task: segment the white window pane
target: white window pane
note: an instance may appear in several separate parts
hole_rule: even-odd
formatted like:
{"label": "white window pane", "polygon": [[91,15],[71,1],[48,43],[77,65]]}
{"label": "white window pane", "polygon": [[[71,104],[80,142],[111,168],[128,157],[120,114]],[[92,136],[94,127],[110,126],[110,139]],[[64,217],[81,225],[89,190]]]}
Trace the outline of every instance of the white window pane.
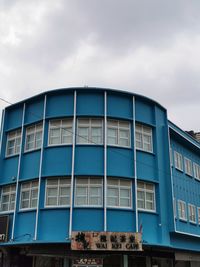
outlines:
{"label": "white window pane", "polygon": [[146,196],[146,200],[153,201],[153,194],[152,193],[148,193],[147,191]]}
{"label": "white window pane", "polygon": [[93,185],[102,185],[102,179],[90,179],[90,184]]}
{"label": "white window pane", "polygon": [[112,188],[108,188],[107,192],[109,197],[113,196],[118,197],[118,189]]}
{"label": "white window pane", "polygon": [[146,208],[149,210],[154,210],[154,206],[152,202],[146,202]]}
{"label": "white window pane", "polygon": [[87,195],[87,188],[82,187],[78,187],[76,191],[77,195],[80,196],[78,195],[83,196]]}
{"label": "white window pane", "polygon": [[48,197],[47,199],[47,203],[45,203],[49,206],[56,206],[57,204],[57,197]]}
{"label": "white window pane", "polygon": [[145,199],[145,193],[141,191],[138,191],[137,195],[138,199],[143,200]]}
{"label": "white window pane", "polygon": [[60,185],[70,185],[71,183],[70,184],[70,179],[60,179]]}
{"label": "white window pane", "polygon": [[130,192],[129,189],[120,189],[120,197],[129,197],[130,196]]}
{"label": "white window pane", "polygon": [[61,196],[65,196],[69,194],[69,188],[65,187],[61,187],[63,188],[60,188],[60,194]]}
{"label": "white window pane", "polygon": [[37,206],[37,199],[32,199],[31,202],[31,208],[36,208]]}
{"label": "white window pane", "polygon": [[107,201],[107,205],[110,206],[118,206],[119,205],[118,202],[118,198],[114,197],[108,197]]}
{"label": "white window pane", "polygon": [[119,184],[119,180],[117,179],[108,179],[107,182],[108,185],[118,185]]}
{"label": "white window pane", "polygon": [[22,209],[29,208],[29,200],[23,200],[21,203],[21,207]]}
{"label": "white window pane", "polygon": [[120,139],[119,141],[119,145],[123,146],[127,146],[125,147],[129,146],[129,140],[127,139]]}
{"label": "white window pane", "polygon": [[127,207],[131,206],[130,205],[129,198],[120,198],[120,206]]}
{"label": "white window pane", "polygon": [[116,138],[117,138],[117,129],[115,129],[109,128],[108,131],[108,135],[111,139],[111,137]]}
{"label": "white window pane", "polygon": [[59,203],[61,206],[68,205],[69,205],[69,197],[60,197],[59,199]]}
{"label": "white window pane", "polygon": [[86,205],[87,203],[87,198],[86,197],[82,197],[78,196],[77,198],[76,196],[76,204],[79,205]]}
{"label": "white window pane", "polygon": [[141,209],[145,209],[145,204],[144,200],[138,200],[138,208]]}
{"label": "white window pane", "polygon": [[98,197],[90,197],[90,203],[88,204],[96,206],[101,205],[101,199]]}
{"label": "white window pane", "polygon": [[78,179],[76,179],[76,183],[79,184],[88,184],[88,179],[82,178]]}
{"label": "white window pane", "polygon": [[48,180],[47,181],[47,185],[58,185],[58,179],[50,179]]}
{"label": "white window pane", "polygon": [[87,128],[79,128],[78,135],[78,142],[81,143],[87,143],[89,142],[88,138],[89,140],[89,129]]}
{"label": "white window pane", "polygon": [[56,144],[60,144],[60,137],[51,137],[49,141],[49,144],[53,144],[52,145]]}
{"label": "white window pane", "polygon": [[58,190],[57,188],[49,188],[47,192],[48,196],[52,196],[50,197],[54,196],[57,196]]}
{"label": "white window pane", "polygon": [[22,192],[22,201],[29,199],[29,191],[24,191],[26,192]]}
{"label": "white window pane", "polygon": [[118,127],[118,121],[112,120],[108,120],[107,123],[108,127]]}
{"label": "white window pane", "polygon": [[60,129],[56,128],[55,129],[51,129],[50,132],[50,138],[55,137],[60,137]]}
{"label": "white window pane", "polygon": [[3,202],[2,207],[2,211],[8,211],[9,209],[9,204],[7,203],[4,204]]}

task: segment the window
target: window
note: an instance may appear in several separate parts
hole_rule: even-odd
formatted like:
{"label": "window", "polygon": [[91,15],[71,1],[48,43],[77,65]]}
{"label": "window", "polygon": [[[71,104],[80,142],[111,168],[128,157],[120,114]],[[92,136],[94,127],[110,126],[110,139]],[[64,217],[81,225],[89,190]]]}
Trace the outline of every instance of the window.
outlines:
{"label": "window", "polygon": [[189,221],[193,223],[196,223],[196,209],[194,205],[190,204],[188,204],[189,217]]}
{"label": "window", "polygon": [[10,211],[14,211],[15,205],[16,188],[16,187],[15,183],[14,185],[10,185],[2,187],[1,194],[1,200],[0,211],[3,212]]}
{"label": "window", "polygon": [[19,129],[8,133],[7,136],[7,141],[6,152],[6,156],[10,156],[19,154],[20,153],[21,139],[21,129]]}
{"label": "window", "polygon": [[98,178],[76,178],[75,198],[75,205],[78,206],[102,206],[102,200],[103,184],[103,180]]}
{"label": "window", "polygon": [[150,127],[139,124],[136,124],[135,134],[136,142],[136,149],[145,151],[149,152],[153,152],[152,139],[152,128]]}
{"label": "window", "polygon": [[192,176],[192,164],[191,160],[190,160],[186,158],[184,158],[185,168],[185,173],[190,176]]}
{"label": "window", "polygon": [[47,179],[46,184],[46,201],[45,205],[46,207],[65,206],[69,206],[70,204],[70,185],[71,187],[70,181],[71,183],[70,179],[66,178],[56,178],[54,179]]}
{"label": "window", "polygon": [[198,164],[194,163],[193,165],[194,171],[194,177],[199,180],[200,180],[200,166]]}
{"label": "window", "polygon": [[170,149],[170,165],[173,166],[173,152],[171,146]]}
{"label": "window", "polygon": [[176,151],[174,151],[175,166],[175,168],[181,171],[183,171],[183,166],[182,155]]}
{"label": "window", "polygon": [[154,184],[138,181],[137,186],[137,201],[138,209],[141,210],[151,211],[155,211],[155,188]]}
{"label": "window", "polygon": [[132,199],[131,194],[132,196],[132,189],[131,191],[132,184],[130,180],[119,179],[115,179],[109,178],[107,181],[107,206],[110,207],[114,207],[131,208],[132,206]]}
{"label": "window", "polygon": [[183,220],[187,220],[186,205],[186,203],[184,201],[178,200],[178,205],[179,219]]}
{"label": "window", "polygon": [[49,145],[73,144],[72,143],[72,119],[57,119],[55,120],[51,120],[49,123]]}
{"label": "window", "polygon": [[177,216],[176,203],[176,198],[173,198],[173,204],[174,218],[178,217]]}
{"label": "window", "polygon": [[85,119],[80,118],[82,119],[78,119],[77,134],[77,143],[80,144],[103,144],[103,120],[101,119],[91,119],[83,118]]}
{"label": "window", "polygon": [[110,120],[108,120],[107,123],[107,144],[110,145],[115,145],[125,147],[130,147],[130,123],[126,121]]}
{"label": "window", "polygon": [[198,207],[197,210],[198,214],[197,212],[198,216],[198,224],[200,224],[200,207]]}
{"label": "window", "polygon": [[42,137],[43,127],[42,123],[41,123],[28,127],[27,126],[26,133],[26,138],[25,151],[28,151],[36,149],[41,148],[42,141]]}
{"label": "window", "polygon": [[21,184],[21,193],[20,204],[20,208],[21,210],[26,209],[30,209],[35,208],[37,207],[38,195],[38,181],[32,181],[30,182],[26,182]]}

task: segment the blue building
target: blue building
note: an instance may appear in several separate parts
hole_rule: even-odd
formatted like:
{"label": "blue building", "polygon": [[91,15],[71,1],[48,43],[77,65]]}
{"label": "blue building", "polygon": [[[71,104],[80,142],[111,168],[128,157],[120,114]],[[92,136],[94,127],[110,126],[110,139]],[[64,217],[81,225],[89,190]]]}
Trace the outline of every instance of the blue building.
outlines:
{"label": "blue building", "polygon": [[7,107],[3,112],[2,117],[0,141],[0,185],[1,189],[0,214],[0,236],[1,266],[10,267],[14,266],[49,267],[85,266],[142,267],[200,266],[200,143],[168,120],[166,109],[156,102],[146,97],[127,92],[100,88],[69,88],[45,92]]}

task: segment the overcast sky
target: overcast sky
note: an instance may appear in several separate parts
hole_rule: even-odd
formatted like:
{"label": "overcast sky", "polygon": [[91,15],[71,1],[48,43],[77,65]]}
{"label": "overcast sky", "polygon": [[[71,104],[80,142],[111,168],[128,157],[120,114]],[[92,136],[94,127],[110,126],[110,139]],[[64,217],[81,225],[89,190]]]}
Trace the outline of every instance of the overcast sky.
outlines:
{"label": "overcast sky", "polygon": [[[85,85],[121,89],[145,95],[157,101],[167,109],[169,119],[185,130],[191,130],[200,131],[200,0],[170,0],[166,1],[158,0],[30,0],[0,0],[0,97],[12,103],[50,89]],[[0,109],[6,106],[0,100]]]}

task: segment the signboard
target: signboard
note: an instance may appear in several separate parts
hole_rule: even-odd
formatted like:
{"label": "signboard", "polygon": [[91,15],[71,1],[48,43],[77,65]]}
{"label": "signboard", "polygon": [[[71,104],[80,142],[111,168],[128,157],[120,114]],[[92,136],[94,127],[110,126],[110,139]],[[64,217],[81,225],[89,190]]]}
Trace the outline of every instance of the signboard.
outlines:
{"label": "signboard", "polygon": [[73,267],[84,267],[82,266],[87,267],[85,266],[90,267],[94,267],[92,266],[98,267],[102,267],[103,265],[103,259],[101,258],[77,258],[79,259],[74,259],[73,262]]}
{"label": "signboard", "polygon": [[82,232],[72,232],[71,249],[74,250],[97,250],[118,251],[142,251],[142,248],[141,233],[119,232],[86,232],[80,231]]}
{"label": "signboard", "polygon": [[3,215],[5,216],[0,216],[0,242],[7,242],[8,234],[8,228],[9,216],[7,215]]}

